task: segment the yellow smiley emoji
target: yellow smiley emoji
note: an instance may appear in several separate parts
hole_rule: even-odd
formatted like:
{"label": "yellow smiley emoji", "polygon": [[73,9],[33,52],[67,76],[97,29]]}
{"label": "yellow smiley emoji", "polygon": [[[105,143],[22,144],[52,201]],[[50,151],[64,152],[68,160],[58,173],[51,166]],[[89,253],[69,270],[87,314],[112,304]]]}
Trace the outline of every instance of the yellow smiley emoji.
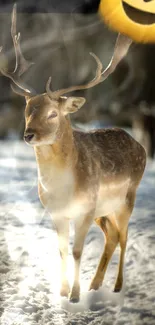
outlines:
{"label": "yellow smiley emoji", "polygon": [[103,18],[106,24],[116,31],[129,36],[133,40],[140,43],[155,43],[155,0],[100,0],[99,13]]}

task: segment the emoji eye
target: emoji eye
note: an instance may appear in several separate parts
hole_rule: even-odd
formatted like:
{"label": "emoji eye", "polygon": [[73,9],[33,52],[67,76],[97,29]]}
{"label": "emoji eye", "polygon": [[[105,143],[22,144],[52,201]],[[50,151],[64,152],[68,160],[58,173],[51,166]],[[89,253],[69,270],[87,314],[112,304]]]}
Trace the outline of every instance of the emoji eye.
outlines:
{"label": "emoji eye", "polygon": [[51,113],[48,117],[48,119],[54,118],[58,115],[57,114],[55,111]]}

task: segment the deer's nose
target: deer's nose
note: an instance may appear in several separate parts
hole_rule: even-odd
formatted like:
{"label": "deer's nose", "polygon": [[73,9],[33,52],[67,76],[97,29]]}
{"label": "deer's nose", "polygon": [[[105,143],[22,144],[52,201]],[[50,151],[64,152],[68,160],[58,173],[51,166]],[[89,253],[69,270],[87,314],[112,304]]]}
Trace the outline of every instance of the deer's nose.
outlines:
{"label": "deer's nose", "polygon": [[30,142],[34,136],[34,134],[32,133],[30,134],[26,134],[24,135],[24,139],[26,142]]}
{"label": "deer's nose", "polygon": [[24,133],[24,139],[26,142],[30,142],[34,136],[35,132],[36,131],[31,128],[27,128]]}
{"label": "deer's nose", "polygon": [[34,134],[27,134],[29,135],[24,135],[24,139],[26,142],[30,142],[34,136]]}

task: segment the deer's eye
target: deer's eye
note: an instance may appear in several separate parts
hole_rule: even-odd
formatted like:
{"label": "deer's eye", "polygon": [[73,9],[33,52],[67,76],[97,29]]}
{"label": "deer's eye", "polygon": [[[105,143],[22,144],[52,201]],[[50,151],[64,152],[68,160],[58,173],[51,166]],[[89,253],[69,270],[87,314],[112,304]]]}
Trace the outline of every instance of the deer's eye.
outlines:
{"label": "deer's eye", "polygon": [[48,119],[51,119],[56,117],[57,116],[57,112],[53,111],[53,112],[49,114]]}

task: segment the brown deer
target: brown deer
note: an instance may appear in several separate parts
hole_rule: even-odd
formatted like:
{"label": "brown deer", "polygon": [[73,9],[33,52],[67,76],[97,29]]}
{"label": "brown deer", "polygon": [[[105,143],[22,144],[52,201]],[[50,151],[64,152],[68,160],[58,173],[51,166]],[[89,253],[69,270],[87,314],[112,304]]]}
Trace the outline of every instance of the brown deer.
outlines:
{"label": "brown deer", "polygon": [[[12,25],[11,32],[15,49],[16,59],[16,68],[12,74],[1,68],[2,74],[10,78],[14,84],[12,88],[17,92],[25,97],[26,101],[25,118],[26,124],[24,136],[25,142],[34,147],[38,171],[38,188],[40,200],[49,212],[55,224],[58,235],[60,253],[62,261],[62,271],[61,296],[70,296],[70,301],[77,302],[80,296],[79,274],[81,257],[85,239],[88,231],[94,220],[102,230],[105,236],[105,248],[95,275],[89,288],[97,290],[101,286],[109,262],[118,243],[120,246],[120,258],[117,278],[114,290],[116,292],[121,291],[123,280],[123,270],[124,258],[127,240],[128,223],[134,206],[137,188],[141,180],[146,165],[146,155],[142,146],[123,130],[117,128],[97,130],[89,132],[84,132],[73,129],[68,115],[77,111],[85,102],[85,98],[79,97],[64,97],[63,95],[75,90],[91,88],[102,81],[112,72],[126,53],[132,41],[123,36],[119,35],[115,48],[113,57],[108,67],[103,72],[101,61],[92,53],[97,63],[96,77],[85,85],[76,86],[52,92],[50,88],[51,79],[47,80],[46,93],[37,95],[20,80],[20,76],[30,65],[23,57],[20,46],[20,34],[16,35],[16,7],[14,6],[12,17]],[[66,264],[68,251],[69,231],[69,220],[74,219],[75,233],[73,248],[73,254],[75,265],[74,283],[71,292],[66,276]]]}

